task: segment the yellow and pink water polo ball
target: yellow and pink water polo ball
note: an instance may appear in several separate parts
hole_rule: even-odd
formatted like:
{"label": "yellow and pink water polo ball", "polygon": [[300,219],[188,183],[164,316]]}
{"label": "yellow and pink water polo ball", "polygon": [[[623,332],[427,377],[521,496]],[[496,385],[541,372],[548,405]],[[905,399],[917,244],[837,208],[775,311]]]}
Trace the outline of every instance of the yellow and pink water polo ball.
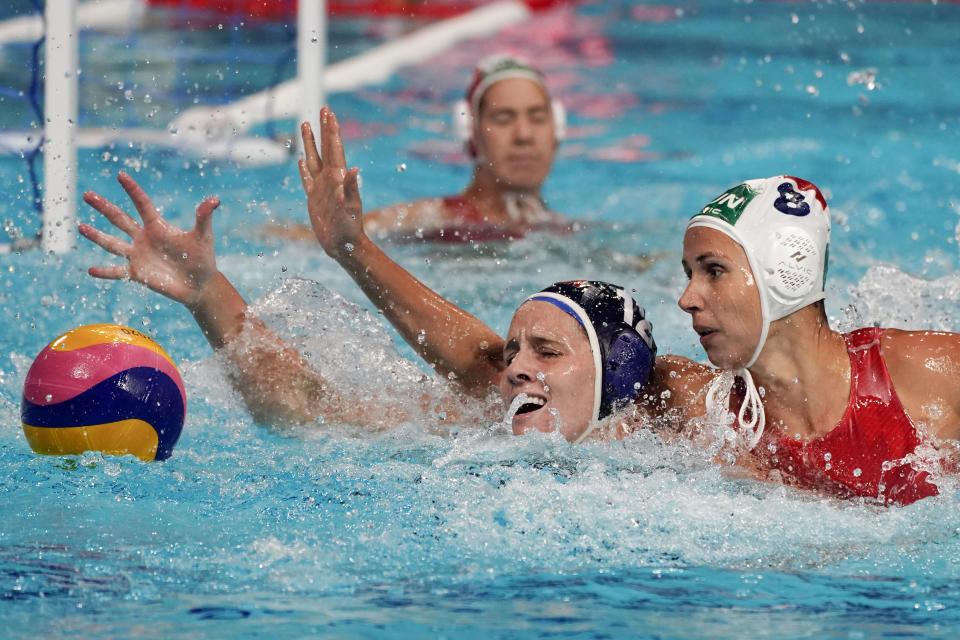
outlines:
{"label": "yellow and pink water polo ball", "polygon": [[186,409],[186,400],[183,382],[174,362],[153,339],[134,329],[112,324],[94,324],[73,329],[58,337],[39,353],[27,373],[21,407],[22,426],[31,448],[38,453],[58,455],[96,451],[116,455],[132,454],[144,460],[164,460],[170,456],[182,430]]}

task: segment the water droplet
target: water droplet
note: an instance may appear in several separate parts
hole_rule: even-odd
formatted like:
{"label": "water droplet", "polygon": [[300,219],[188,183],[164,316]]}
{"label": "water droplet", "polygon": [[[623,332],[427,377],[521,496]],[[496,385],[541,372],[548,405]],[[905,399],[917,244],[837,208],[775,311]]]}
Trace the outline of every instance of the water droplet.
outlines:
{"label": "water droplet", "polygon": [[860,477],[862,474],[862,470],[859,468],[855,468],[853,471],[854,478],[855,477]]}
{"label": "water droplet", "polygon": [[825,461],[830,461],[832,457],[832,455],[830,452],[826,452],[823,457]]}
{"label": "water droplet", "polygon": [[407,169],[407,165],[405,163],[402,163],[396,167],[398,172],[403,172]]}

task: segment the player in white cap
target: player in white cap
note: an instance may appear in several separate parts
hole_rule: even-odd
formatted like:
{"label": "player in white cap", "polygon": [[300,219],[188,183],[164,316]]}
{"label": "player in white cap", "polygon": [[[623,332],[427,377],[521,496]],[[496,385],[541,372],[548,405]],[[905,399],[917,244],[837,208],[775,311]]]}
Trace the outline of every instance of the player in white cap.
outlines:
{"label": "player in white cap", "polygon": [[[690,433],[692,425],[730,424],[742,437],[734,450],[736,461],[758,475],[832,495],[864,497],[901,505],[938,493],[935,475],[944,469],[935,448],[960,436],[960,388],[953,382],[960,374],[960,334],[871,328],[840,334],[829,327],[823,303],[830,225],[828,208],[820,191],[810,182],[785,175],[745,182],[719,195],[691,219],[684,238],[683,267],[690,280],[678,303],[688,313],[715,370],[680,356],[657,356],[650,378],[635,402],[636,426],[666,426]],[[325,154],[331,164],[320,162],[310,128],[303,129],[308,159],[300,165],[313,226],[324,249],[344,267],[413,348],[435,367],[481,394],[495,382],[505,342],[476,318],[437,295],[389,259],[364,233],[355,170],[346,172],[342,152]],[[340,150],[336,120],[324,122],[323,147]]]}
{"label": "player in white cap", "polygon": [[[394,205],[366,213],[364,223],[367,232],[374,238],[383,239],[446,242],[492,241],[516,239],[534,230],[564,233],[572,229],[570,219],[549,209],[542,197],[542,188],[551,170],[558,145],[565,135],[565,112],[561,103],[551,98],[542,73],[521,58],[504,54],[495,54],[478,62],[464,98],[453,107],[454,131],[473,163],[472,180],[461,193],[443,197],[431,197]],[[313,232],[306,226],[294,225],[284,228],[270,227],[271,233],[302,240],[314,240]]]}
{"label": "player in white cap", "polygon": [[705,400],[707,413],[723,421],[732,411],[734,428],[742,435],[746,462],[802,486],[814,486],[833,494],[877,498],[885,502],[905,504],[939,492],[929,475],[935,468],[919,451],[932,452],[939,441],[960,436],[960,390],[954,381],[960,370],[960,335],[945,332],[907,331],[870,327],[843,334],[830,329],[823,304],[830,230],[829,210],[821,191],[812,183],[789,175],[747,181],[721,194],[690,219],[684,239],[683,266],[690,280],[678,303],[688,314],[710,361],[725,372],[711,383]]}

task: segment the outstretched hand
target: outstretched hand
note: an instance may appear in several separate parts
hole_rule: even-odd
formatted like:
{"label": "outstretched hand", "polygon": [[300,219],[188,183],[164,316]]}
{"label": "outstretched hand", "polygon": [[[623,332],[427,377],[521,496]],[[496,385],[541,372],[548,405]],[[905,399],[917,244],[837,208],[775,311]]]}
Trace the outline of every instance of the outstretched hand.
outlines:
{"label": "outstretched hand", "polygon": [[127,279],[135,281],[191,308],[198,304],[205,286],[217,275],[212,228],[212,214],[219,204],[219,199],[215,197],[206,198],[196,209],[196,222],[193,229],[185,231],[168,223],[155,208],[149,197],[129,174],[120,171],[118,179],[140,215],[142,226],[118,206],[94,192],[88,191],[83,194],[84,201],[98,211],[115,227],[130,237],[130,242],[101,231],[87,224],[80,224],[78,229],[81,234],[110,253],[127,259],[127,265],[91,267],[88,271],[91,276],[110,280]]}
{"label": "outstretched hand", "polygon": [[336,116],[327,106],[320,112],[321,136],[319,152],[310,123],[303,123],[301,129],[306,157],[299,161],[300,176],[307,199],[308,210],[313,231],[324,250],[335,259],[351,252],[364,235],[362,223],[362,205],[359,192],[357,167],[347,170],[339,126]]}

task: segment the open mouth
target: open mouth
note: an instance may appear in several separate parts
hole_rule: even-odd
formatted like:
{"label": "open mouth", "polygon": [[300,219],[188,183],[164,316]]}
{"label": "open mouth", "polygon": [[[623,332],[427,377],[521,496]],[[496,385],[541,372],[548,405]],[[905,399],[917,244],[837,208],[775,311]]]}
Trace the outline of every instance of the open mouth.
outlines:
{"label": "open mouth", "polygon": [[542,409],[545,404],[544,400],[540,398],[528,396],[526,400],[516,411],[515,415],[520,415],[530,413]]}

